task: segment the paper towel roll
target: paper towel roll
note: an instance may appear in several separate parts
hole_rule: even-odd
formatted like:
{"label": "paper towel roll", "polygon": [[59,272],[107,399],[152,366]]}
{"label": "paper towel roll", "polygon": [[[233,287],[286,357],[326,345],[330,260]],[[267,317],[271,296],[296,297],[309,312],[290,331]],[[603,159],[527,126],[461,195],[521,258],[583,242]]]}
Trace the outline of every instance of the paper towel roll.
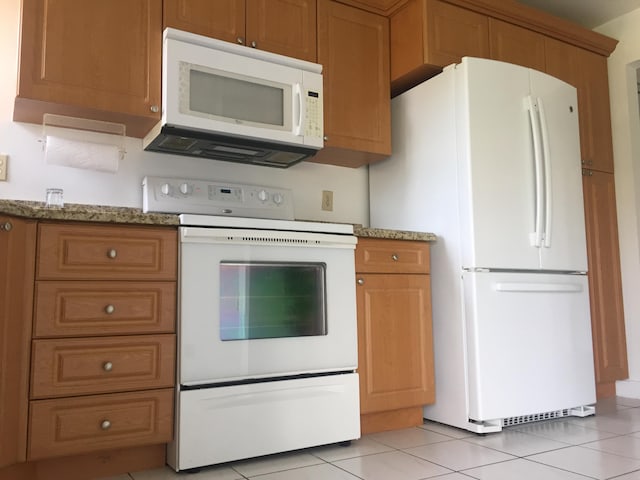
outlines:
{"label": "paper towel roll", "polygon": [[45,159],[46,163],[56,165],[95,170],[114,173],[117,172],[120,158],[120,151],[117,146],[90,142],[71,140],[54,136],[46,136]]}

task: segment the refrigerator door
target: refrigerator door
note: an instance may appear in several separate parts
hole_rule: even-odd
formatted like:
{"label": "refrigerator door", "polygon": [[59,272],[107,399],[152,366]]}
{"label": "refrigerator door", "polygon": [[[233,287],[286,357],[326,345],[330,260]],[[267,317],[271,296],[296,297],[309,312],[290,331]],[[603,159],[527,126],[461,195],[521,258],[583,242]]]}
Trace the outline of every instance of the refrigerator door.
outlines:
{"label": "refrigerator door", "polygon": [[532,235],[535,231],[536,205],[535,174],[532,136],[526,100],[530,95],[529,69],[501,62],[483,59],[465,58],[456,68],[458,147],[459,185],[463,245],[462,264],[465,268],[486,268],[532,270],[540,268],[539,248],[532,245]]}
{"label": "refrigerator door", "polygon": [[577,101],[577,94],[574,87],[546,74],[531,69],[531,96],[536,99],[538,104],[544,161],[544,232],[541,251],[541,268],[545,270],[587,271],[586,241],[583,208],[582,178]]}
{"label": "refrigerator door", "polygon": [[469,390],[469,419],[484,421],[561,410],[594,403],[596,399],[592,351],[587,279],[585,275],[502,273],[464,273],[463,278]]}
{"label": "refrigerator door", "polygon": [[458,68],[458,122],[460,147],[458,153],[463,229],[463,237],[470,240],[463,253],[463,266],[469,268],[483,268],[523,270],[587,271],[576,88],[538,71],[500,62],[466,57]]}

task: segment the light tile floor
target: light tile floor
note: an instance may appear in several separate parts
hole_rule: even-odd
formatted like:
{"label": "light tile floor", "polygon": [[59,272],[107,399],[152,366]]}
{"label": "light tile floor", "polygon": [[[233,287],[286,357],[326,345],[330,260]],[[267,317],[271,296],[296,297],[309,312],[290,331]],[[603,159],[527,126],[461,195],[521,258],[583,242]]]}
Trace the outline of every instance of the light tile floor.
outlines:
{"label": "light tile floor", "polygon": [[373,434],[353,442],[349,447],[325,446],[205,468],[194,474],[177,474],[168,468],[132,473],[102,480],[238,480],[245,479],[268,480],[461,480],[468,479],[495,480],[574,480],[597,479],[640,480],[640,400],[617,397],[598,402],[596,416],[583,419],[572,417],[505,428],[503,432],[481,436],[472,433],[427,421],[420,427]]}

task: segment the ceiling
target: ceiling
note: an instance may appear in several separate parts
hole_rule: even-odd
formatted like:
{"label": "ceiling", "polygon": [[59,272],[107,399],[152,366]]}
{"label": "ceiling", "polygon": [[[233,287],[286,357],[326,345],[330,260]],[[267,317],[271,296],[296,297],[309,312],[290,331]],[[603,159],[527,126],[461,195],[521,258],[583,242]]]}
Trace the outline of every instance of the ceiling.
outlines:
{"label": "ceiling", "polygon": [[577,23],[587,28],[592,29],[628,12],[640,8],[640,0],[516,0],[520,3],[525,4]]}

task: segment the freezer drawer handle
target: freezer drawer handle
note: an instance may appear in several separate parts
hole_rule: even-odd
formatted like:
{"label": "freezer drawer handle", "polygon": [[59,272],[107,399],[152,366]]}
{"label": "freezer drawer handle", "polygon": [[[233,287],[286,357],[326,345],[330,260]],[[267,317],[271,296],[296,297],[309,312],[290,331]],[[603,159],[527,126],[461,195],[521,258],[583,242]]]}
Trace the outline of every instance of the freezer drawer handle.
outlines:
{"label": "freezer drawer handle", "polygon": [[508,282],[503,283],[496,283],[495,286],[496,291],[503,292],[582,292],[583,288],[581,284],[569,284],[547,283],[530,283]]}

